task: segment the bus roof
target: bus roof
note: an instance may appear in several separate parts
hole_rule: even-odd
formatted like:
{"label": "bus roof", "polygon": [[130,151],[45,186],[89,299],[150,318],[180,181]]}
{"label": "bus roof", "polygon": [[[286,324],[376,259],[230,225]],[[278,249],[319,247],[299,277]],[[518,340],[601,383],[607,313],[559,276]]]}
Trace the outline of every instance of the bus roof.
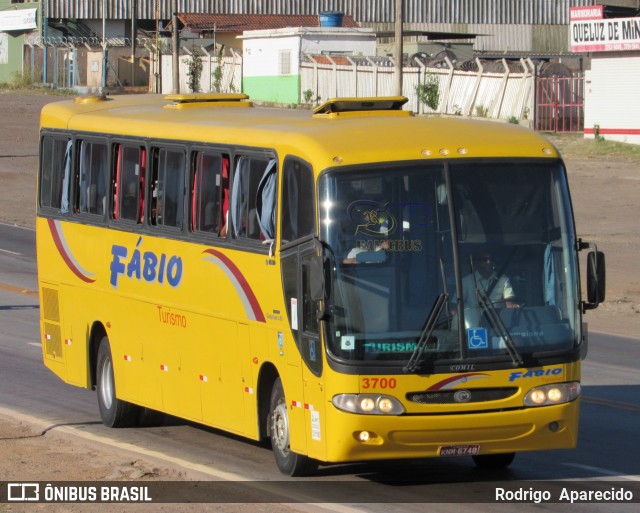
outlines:
{"label": "bus roof", "polygon": [[148,94],[106,97],[92,97],[52,103],[45,106],[41,114],[41,128],[66,129],[97,133],[174,140],[183,140],[238,146],[252,146],[275,149],[281,157],[292,154],[308,160],[319,170],[332,166],[377,162],[450,158],[519,157],[528,158],[559,158],[558,152],[549,141],[532,131],[514,124],[457,118],[413,116],[407,111],[398,110],[398,97],[371,99],[385,101],[393,107],[387,110],[357,106],[351,109],[352,103],[360,99],[333,99],[333,104],[316,109],[315,114],[307,110],[252,107],[245,95],[181,95],[165,96]]}

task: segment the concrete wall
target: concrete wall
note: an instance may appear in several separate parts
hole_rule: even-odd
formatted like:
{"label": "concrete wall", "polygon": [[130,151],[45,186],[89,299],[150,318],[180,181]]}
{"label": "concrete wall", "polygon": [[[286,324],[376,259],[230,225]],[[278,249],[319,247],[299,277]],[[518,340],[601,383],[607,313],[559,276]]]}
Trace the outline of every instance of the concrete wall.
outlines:
{"label": "concrete wall", "polygon": [[622,53],[592,54],[591,69],[585,72],[585,137],[595,137],[596,133],[608,140],[640,144],[640,101],[638,101],[638,90],[640,82],[640,52],[628,52]]}

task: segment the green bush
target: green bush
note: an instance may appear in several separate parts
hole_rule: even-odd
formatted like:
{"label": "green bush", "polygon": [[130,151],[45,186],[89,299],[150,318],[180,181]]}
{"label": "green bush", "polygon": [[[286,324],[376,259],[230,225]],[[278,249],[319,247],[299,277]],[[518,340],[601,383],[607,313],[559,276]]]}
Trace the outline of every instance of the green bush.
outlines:
{"label": "green bush", "polygon": [[433,75],[428,75],[425,70],[424,83],[416,85],[416,94],[419,102],[436,111],[439,103],[439,82],[437,77]]}
{"label": "green bush", "polygon": [[199,49],[193,49],[191,55],[184,60],[188,66],[187,77],[188,75],[188,87],[192,93],[196,93],[200,92],[200,80],[203,69],[203,64]]}

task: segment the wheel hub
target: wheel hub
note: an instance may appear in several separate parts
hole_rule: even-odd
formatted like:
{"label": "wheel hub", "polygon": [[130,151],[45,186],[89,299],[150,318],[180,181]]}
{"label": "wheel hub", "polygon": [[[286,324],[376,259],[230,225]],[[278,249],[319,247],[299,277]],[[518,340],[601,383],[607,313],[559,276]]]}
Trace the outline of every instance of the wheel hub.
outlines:
{"label": "wheel hub", "polygon": [[284,454],[289,453],[289,438],[288,415],[285,403],[281,403],[276,406],[273,415],[273,441],[275,446]]}
{"label": "wheel hub", "polygon": [[104,405],[107,409],[111,408],[113,397],[113,389],[112,374],[111,363],[108,359],[103,362],[101,376],[101,398]]}

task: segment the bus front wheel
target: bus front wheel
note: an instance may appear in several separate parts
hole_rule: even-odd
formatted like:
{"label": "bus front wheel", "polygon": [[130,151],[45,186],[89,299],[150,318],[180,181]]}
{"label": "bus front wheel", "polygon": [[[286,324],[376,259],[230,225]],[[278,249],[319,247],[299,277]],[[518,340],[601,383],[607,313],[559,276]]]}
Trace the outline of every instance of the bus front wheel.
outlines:
{"label": "bus front wheel", "polygon": [[103,424],[109,427],[125,427],[133,425],[138,417],[139,410],[136,406],[121,400],[116,397],[116,392],[114,374],[113,361],[108,337],[104,336],[101,341],[98,349],[96,377],[96,387],[99,410]]}
{"label": "bus front wheel", "polygon": [[282,473],[289,476],[300,476],[312,474],[317,468],[317,462],[312,459],[294,452],[290,448],[290,427],[289,423],[287,405],[281,380],[278,378],[274,384],[271,395],[269,420],[270,424],[270,436],[271,444],[277,466]]}

